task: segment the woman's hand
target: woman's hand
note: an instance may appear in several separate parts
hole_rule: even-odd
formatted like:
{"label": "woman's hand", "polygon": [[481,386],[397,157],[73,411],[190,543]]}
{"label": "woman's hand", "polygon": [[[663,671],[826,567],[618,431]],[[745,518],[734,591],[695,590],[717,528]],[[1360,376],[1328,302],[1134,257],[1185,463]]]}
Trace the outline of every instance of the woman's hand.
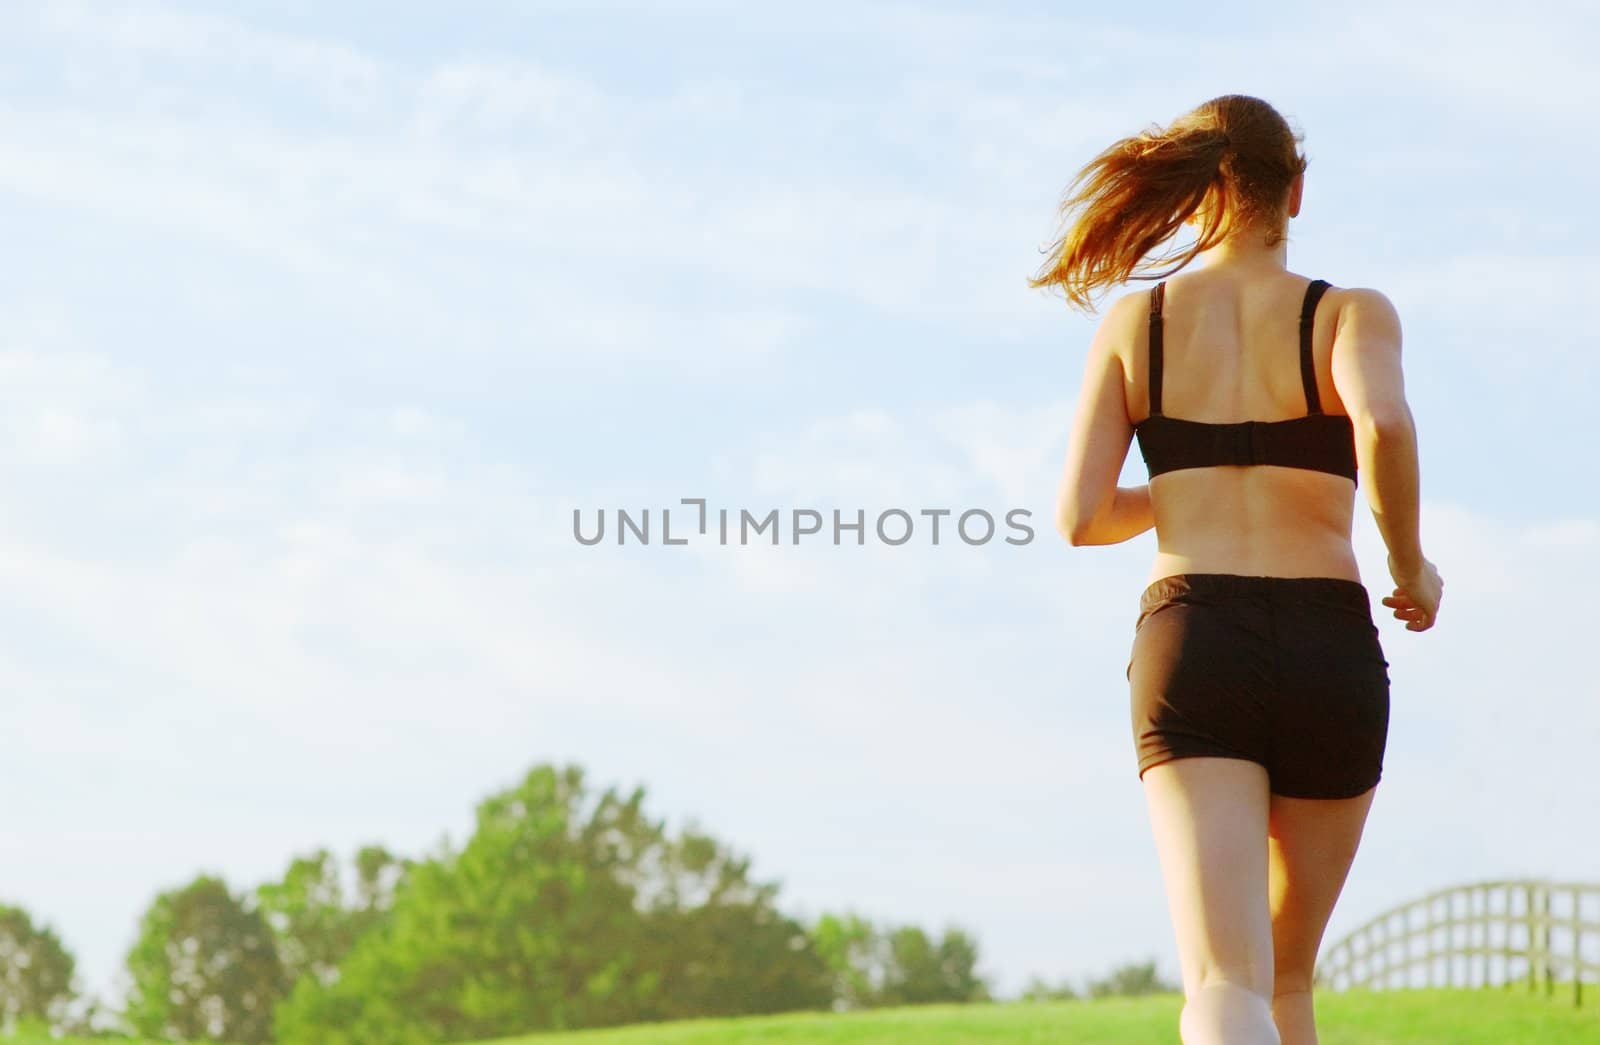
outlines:
{"label": "woman's hand", "polygon": [[1406,622],[1407,631],[1427,631],[1435,623],[1442,594],[1443,581],[1434,565],[1424,557],[1419,567],[1409,571],[1398,570],[1392,554],[1389,558],[1389,569],[1396,586],[1393,594],[1382,599],[1382,604],[1393,609],[1395,618]]}

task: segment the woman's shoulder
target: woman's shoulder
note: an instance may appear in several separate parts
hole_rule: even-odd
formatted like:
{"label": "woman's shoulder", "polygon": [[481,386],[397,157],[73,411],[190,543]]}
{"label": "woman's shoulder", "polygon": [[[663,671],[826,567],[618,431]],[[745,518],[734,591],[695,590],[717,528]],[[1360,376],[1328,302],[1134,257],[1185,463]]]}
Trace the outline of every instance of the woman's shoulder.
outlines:
{"label": "woman's shoulder", "polygon": [[1115,354],[1122,355],[1130,343],[1138,339],[1138,329],[1148,322],[1151,306],[1153,282],[1150,286],[1127,290],[1120,294],[1109,298],[1098,310],[1100,316],[1096,338]]}
{"label": "woman's shoulder", "polygon": [[1132,314],[1143,315],[1149,311],[1153,291],[1156,285],[1155,280],[1146,284],[1126,290],[1122,293],[1112,298],[1103,311],[1104,317],[1108,320],[1115,316],[1123,319]]}
{"label": "woman's shoulder", "polygon": [[1334,329],[1336,339],[1339,330],[1349,325],[1358,324],[1364,328],[1376,328],[1391,329],[1398,332],[1400,324],[1398,312],[1391,298],[1379,289],[1367,286],[1341,287],[1330,285],[1324,295],[1326,306],[1334,315]]}
{"label": "woman's shoulder", "polygon": [[1391,312],[1395,311],[1393,303],[1389,296],[1379,289],[1365,286],[1345,287],[1330,284],[1324,296],[1332,303],[1337,302],[1341,308],[1348,307]]}

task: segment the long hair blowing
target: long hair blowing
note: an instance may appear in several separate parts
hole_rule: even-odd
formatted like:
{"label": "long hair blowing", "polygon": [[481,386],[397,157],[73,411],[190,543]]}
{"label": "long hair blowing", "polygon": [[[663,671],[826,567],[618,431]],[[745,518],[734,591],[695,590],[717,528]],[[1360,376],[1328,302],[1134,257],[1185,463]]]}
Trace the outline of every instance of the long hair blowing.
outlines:
{"label": "long hair blowing", "polygon": [[[1308,162],[1297,146],[1303,139],[1271,105],[1261,99],[1237,94],[1212,98],[1164,127],[1156,126],[1113,143],[1082,168],[1071,182],[1057,212],[1066,228],[1048,251],[1048,259],[1028,284],[1035,289],[1059,284],[1072,307],[1091,312],[1093,291],[1135,279],[1164,280],[1233,232],[1261,234],[1265,246],[1274,246],[1286,237],[1288,191],[1294,178],[1305,170]],[[1207,199],[1198,239],[1189,249],[1169,252],[1145,262],[1146,256],[1174,236]],[[1165,272],[1150,271],[1176,259]]]}

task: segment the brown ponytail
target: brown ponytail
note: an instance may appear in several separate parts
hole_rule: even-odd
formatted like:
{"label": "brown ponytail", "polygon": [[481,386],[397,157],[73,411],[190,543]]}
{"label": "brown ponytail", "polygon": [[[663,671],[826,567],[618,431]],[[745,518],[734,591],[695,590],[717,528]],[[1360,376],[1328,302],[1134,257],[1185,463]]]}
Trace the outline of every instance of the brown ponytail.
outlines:
{"label": "brown ponytail", "polygon": [[[1268,247],[1284,240],[1289,186],[1308,164],[1296,146],[1304,139],[1266,101],[1243,95],[1224,95],[1206,102],[1162,128],[1154,127],[1110,145],[1078,172],[1058,210],[1063,219],[1077,207],[1083,209],[1051,247],[1049,260],[1028,282],[1033,289],[1060,284],[1071,306],[1091,312],[1093,290],[1134,279],[1163,280],[1188,264],[1194,257],[1238,230],[1262,234]],[[1145,256],[1172,237],[1204,203],[1200,236],[1192,248],[1155,257],[1146,266],[1146,272],[1178,257],[1179,261],[1164,273],[1134,274]]]}

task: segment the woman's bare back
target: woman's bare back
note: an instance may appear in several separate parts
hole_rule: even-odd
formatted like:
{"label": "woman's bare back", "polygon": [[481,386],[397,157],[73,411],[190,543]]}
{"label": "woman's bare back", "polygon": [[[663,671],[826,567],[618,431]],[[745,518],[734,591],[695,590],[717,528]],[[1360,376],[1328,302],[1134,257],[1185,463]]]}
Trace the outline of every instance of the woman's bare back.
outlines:
{"label": "woman's bare back", "polygon": [[[1355,486],[1348,478],[1302,468],[1260,465],[1188,468],[1156,475],[1149,483],[1159,545],[1150,580],[1182,573],[1230,573],[1261,576],[1316,576],[1360,580],[1351,540]],[[1250,270],[1213,266],[1168,279],[1163,310],[1162,411],[1170,417],[1212,423],[1283,420],[1307,415],[1299,363],[1299,315],[1309,278],[1280,269]],[[1332,353],[1344,291],[1330,287],[1316,307],[1312,346],[1317,389],[1325,413],[1346,413],[1333,378]],[[1128,417],[1139,421],[1149,415],[1149,346],[1147,326],[1140,322],[1120,341]]]}

